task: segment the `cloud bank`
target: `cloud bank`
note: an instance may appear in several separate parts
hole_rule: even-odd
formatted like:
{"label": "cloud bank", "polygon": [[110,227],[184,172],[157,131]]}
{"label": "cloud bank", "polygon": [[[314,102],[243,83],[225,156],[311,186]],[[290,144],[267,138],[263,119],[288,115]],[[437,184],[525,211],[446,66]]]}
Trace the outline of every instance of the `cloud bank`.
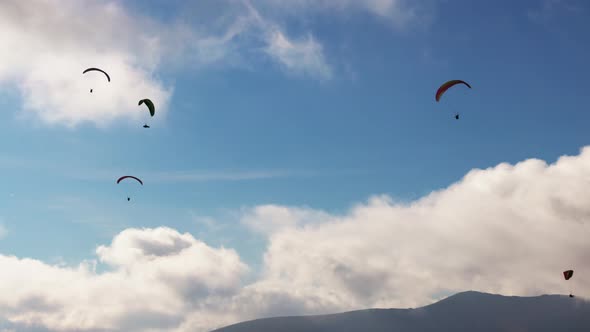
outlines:
{"label": "cloud bank", "polygon": [[[585,147],[578,156],[564,156],[550,166],[542,160],[530,159],[514,165],[503,163],[491,168],[472,170],[460,181],[411,203],[398,203],[388,196],[375,196],[340,216],[309,208],[271,205],[255,206],[241,211],[241,222],[268,239],[263,268],[258,279],[248,283],[244,281],[252,272],[233,249],[211,247],[188,234],[164,227],[152,229],[127,229],[116,236],[111,244],[99,246],[96,251],[97,260],[83,262],[77,267],[54,266],[37,260],[0,255],[0,294],[0,320],[22,329],[37,327],[53,331],[204,331],[243,320],[268,316],[324,313],[372,307],[415,307],[430,303],[446,294],[470,289],[508,295],[535,295],[549,293],[569,293],[571,287],[578,297],[590,298],[590,281],[576,276],[590,275],[590,205],[590,147]],[[577,273],[570,281],[564,282],[561,272],[572,267]],[[97,272],[96,264],[105,264],[108,272]]]}
{"label": "cloud bank", "polygon": [[[193,70],[203,67],[230,66],[251,66],[259,59],[267,59],[288,74],[297,77],[324,80],[332,79],[335,70],[326,57],[323,44],[309,31],[300,36],[290,36],[280,22],[285,10],[302,18],[312,11],[365,11],[376,17],[384,17],[400,26],[419,20],[418,7],[399,0],[285,1],[266,0],[258,2],[221,0],[196,5],[212,12],[202,23],[177,17],[170,22],[158,20],[126,7],[122,3],[104,0],[34,0],[28,1],[8,0],[0,2],[0,35],[5,51],[0,54],[0,86],[17,88],[20,94],[24,118],[36,120],[45,125],[62,125],[72,128],[85,123],[90,123],[103,128],[121,120],[138,122],[145,114],[137,105],[138,100],[148,97],[156,102],[158,116],[156,120],[165,116],[174,91],[172,84],[163,82],[159,75],[166,68],[181,68]],[[99,67],[108,72],[113,80],[109,83],[102,74],[93,72],[82,75],[82,71],[90,67]]]}
{"label": "cloud bank", "polygon": [[0,301],[0,317],[20,326],[41,325],[52,331],[76,330],[141,331],[148,329],[173,329],[185,320],[184,314],[198,309],[207,304],[200,301],[211,301],[216,298],[230,296],[238,291],[239,279],[247,270],[235,251],[227,249],[214,249],[188,235],[166,228],[144,230],[128,229],[116,236],[110,246],[99,246],[96,251],[99,261],[111,267],[111,271],[99,274],[95,272],[97,261],[84,262],[75,268],[51,266],[35,260],[18,258],[10,256],[0,256],[0,265],[4,270],[0,290],[4,295]]}
{"label": "cloud bank", "polygon": [[[171,89],[163,86],[154,75],[162,52],[157,46],[154,31],[138,20],[128,15],[122,7],[114,3],[89,0],[85,1],[60,1],[36,0],[23,2],[10,0],[0,3],[0,34],[5,50],[0,56],[0,82],[17,85],[22,97],[23,109],[29,114],[47,124],[62,124],[72,127],[80,123],[90,121],[103,126],[119,118],[140,118],[137,102],[146,96],[158,101],[160,111],[164,112],[171,94]],[[109,84],[103,75],[94,72],[83,75],[82,71],[89,67],[100,67],[110,74],[112,80]],[[88,92],[92,87],[95,93]]]}
{"label": "cloud bank", "polygon": [[[219,35],[211,31],[197,31],[180,22],[166,25],[149,18],[134,15],[119,3],[107,1],[38,0],[26,1],[9,0],[0,3],[0,37],[3,41],[5,51],[0,56],[0,82],[17,88],[22,98],[22,107],[25,116],[52,125],[58,124],[72,127],[89,122],[103,128],[119,119],[138,120],[143,115],[137,105],[138,100],[148,97],[157,103],[158,118],[164,115],[173,92],[172,86],[166,85],[159,80],[157,74],[162,67],[167,65],[166,59],[189,61],[201,65],[210,65],[220,62],[229,62],[229,53],[243,46],[235,40],[238,36],[263,28],[248,15],[238,18]],[[293,70],[306,72],[325,71],[328,66],[325,62],[320,48],[312,41],[292,42],[285,36],[279,45],[269,35],[265,37],[269,53],[275,60]],[[82,71],[90,67],[98,67],[108,72],[112,79],[109,83],[102,74],[93,71],[82,76]],[[302,56],[303,61],[293,60],[293,55]]]}

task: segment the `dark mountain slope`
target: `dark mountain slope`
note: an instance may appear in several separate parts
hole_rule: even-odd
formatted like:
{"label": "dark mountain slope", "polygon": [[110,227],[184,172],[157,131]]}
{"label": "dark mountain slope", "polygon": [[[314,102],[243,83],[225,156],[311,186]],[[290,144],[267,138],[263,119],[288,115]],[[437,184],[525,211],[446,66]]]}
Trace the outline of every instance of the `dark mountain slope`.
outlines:
{"label": "dark mountain slope", "polygon": [[454,295],[431,305],[415,309],[372,309],[328,315],[267,318],[240,323],[216,330],[215,332],[363,332],[430,332],[449,331],[458,332],[462,331],[495,332],[553,332],[557,331],[580,332],[590,332],[590,302],[561,295],[547,295],[532,297],[503,296],[470,291]]}

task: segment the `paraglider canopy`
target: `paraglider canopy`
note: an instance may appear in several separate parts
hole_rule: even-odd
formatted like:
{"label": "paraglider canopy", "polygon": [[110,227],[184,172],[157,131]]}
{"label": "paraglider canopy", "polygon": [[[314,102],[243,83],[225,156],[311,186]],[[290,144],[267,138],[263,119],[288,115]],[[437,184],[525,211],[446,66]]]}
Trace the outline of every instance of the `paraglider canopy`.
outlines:
{"label": "paraglider canopy", "polygon": [[83,71],[83,75],[84,74],[91,71],[98,71],[103,73],[106,77],[109,82],[110,82],[110,76],[104,71],[102,69],[96,68],[92,67],[94,68],[89,68]]}
{"label": "paraglider canopy", "polygon": [[574,271],[572,270],[567,270],[563,272],[563,273],[565,280],[569,280],[573,275]]}
{"label": "paraglider canopy", "polygon": [[435,96],[436,101],[439,102],[440,99],[445,92],[450,88],[458,84],[463,84],[467,86],[467,87],[471,89],[471,87],[467,82],[460,80],[450,80],[441,85],[438,89]]}
{"label": "paraglider canopy", "polygon": [[123,180],[128,178],[133,179],[137,181],[142,185],[143,185],[143,181],[138,178],[134,176],[123,176],[119,178],[116,182],[118,184]]}
{"label": "paraglider canopy", "polygon": [[[91,71],[97,71],[103,73],[106,77],[109,83],[110,81],[110,77],[106,72],[101,69],[92,67],[93,68],[89,68],[83,71],[83,75],[84,74]],[[90,93],[94,92],[93,91],[93,89],[90,89]]]}
{"label": "paraglider canopy", "polygon": [[144,104],[144,102],[146,106],[147,106],[151,116],[153,117],[155,113],[155,107],[153,103],[150,99],[143,99],[139,101],[138,106]]}
{"label": "paraglider canopy", "polygon": [[[143,184],[142,180],[134,176],[126,175],[128,176],[123,176],[117,179],[116,183],[118,184],[122,181],[126,179],[132,179],[137,181],[138,182],[143,186]],[[128,201],[130,201],[130,197],[128,195],[127,200]]]}

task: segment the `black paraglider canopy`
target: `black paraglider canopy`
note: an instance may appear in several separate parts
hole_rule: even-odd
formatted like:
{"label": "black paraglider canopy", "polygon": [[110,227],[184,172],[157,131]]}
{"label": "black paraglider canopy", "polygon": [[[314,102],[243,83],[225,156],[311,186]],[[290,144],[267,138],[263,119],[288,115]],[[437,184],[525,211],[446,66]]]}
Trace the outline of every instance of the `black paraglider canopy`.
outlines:
{"label": "black paraglider canopy", "polygon": [[[109,74],[104,71],[104,70],[97,68],[91,67],[93,68],[88,68],[82,72],[84,73],[82,74],[86,74],[88,72],[93,71],[97,71],[103,73],[106,77],[109,83],[111,80]],[[93,91],[93,89],[90,89],[90,93],[94,92]]]}

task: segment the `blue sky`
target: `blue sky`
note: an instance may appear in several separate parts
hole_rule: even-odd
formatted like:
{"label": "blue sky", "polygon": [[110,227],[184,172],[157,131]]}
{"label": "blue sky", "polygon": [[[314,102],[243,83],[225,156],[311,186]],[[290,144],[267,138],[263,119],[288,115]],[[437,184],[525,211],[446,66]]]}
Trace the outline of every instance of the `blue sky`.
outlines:
{"label": "blue sky", "polygon": [[[5,33],[14,54],[0,57],[0,105],[3,110],[0,162],[0,195],[1,253],[55,264],[64,262],[71,267],[95,256],[96,247],[109,244],[123,229],[165,226],[190,235],[210,246],[232,248],[255,273],[261,273],[271,235],[253,232],[242,220],[244,212],[267,204],[341,216],[376,195],[383,195],[406,204],[460,181],[470,170],[537,158],[553,164],[561,155],[577,155],[588,142],[587,92],[590,88],[588,3],[581,1],[423,1],[418,5],[403,1],[295,1],[288,3],[259,1],[197,1],[188,5],[180,1],[124,1],[110,6],[102,1],[88,1],[89,11],[69,2],[54,1],[53,8],[67,8],[66,22],[55,18],[58,28],[38,31],[55,13],[38,26],[34,7],[22,11],[31,21],[8,20]],[[157,107],[150,129],[144,129],[137,97],[152,98]],[[434,94],[439,85],[450,79],[464,79],[474,88],[454,87],[436,104]],[[102,67],[112,76],[112,85],[81,74],[85,67]],[[130,183],[115,185],[116,177],[129,174],[143,178],[145,187]],[[38,35],[49,43],[32,46]],[[88,93],[88,85],[99,84],[92,95]],[[456,111],[462,115],[458,122],[452,117]]]}

